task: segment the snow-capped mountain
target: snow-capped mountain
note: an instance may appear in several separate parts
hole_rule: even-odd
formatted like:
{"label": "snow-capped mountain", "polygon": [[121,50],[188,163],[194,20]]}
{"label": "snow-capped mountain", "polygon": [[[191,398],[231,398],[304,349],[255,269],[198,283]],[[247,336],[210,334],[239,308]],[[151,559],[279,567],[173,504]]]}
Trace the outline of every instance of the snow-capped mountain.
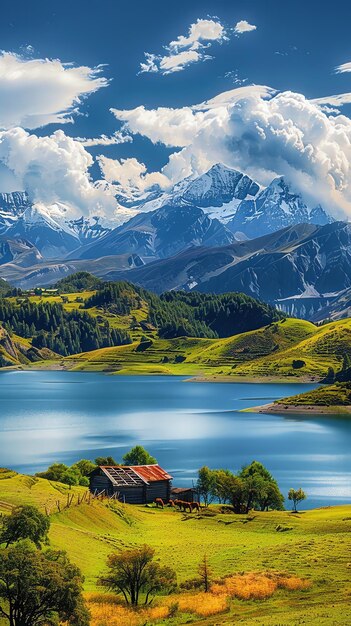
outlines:
{"label": "snow-capped mountain", "polygon": [[[129,198],[125,206],[136,211],[143,212],[156,210],[163,206],[182,207],[195,207],[200,208],[212,218],[218,219],[227,226],[235,234],[237,239],[258,237],[288,226],[300,223],[311,223],[321,225],[334,221],[321,206],[310,206],[298,191],[293,190],[289,183],[282,177],[274,179],[266,188],[262,188],[247,175],[218,163],[212,167],[205,173],[197,177],[186,178],[174,185],[170,190],[163,192],[157,187],[152,188],[149,195],[145,194]],[[125,198],[119,195],[118,200],[122,205]]]}
{"label": "snow-capped mountain", "polygon": [[192,247],[204,246],[208,247],[225,245],[234,241],[234,236],[219,220],[210,218],[201,208],[190,206],[167,206],[145,213],[140,213],[95,242],[71,253],[70,258],[81,259],[91,259],[105,256],[135,253],[145,262],[167,257]]}
{"label": "snow-capped mountain", "polygon": [[[260,189],[259,185],[247,176],[236,170],[229,168],[222,164],[216,164],[203,174],[199,176],[186,178],[177,183],[169,190],[164,192],[157,186],[153,187],[149,194],[129,199],[125,205],[129,208],[143,212],[155,210],[163,206],[184,207],[189,206],[201,208],[212,218],[217,218],[224,222],[232,217],[241,201],[246,198],[255,196]],[[125,200],[121,194],[117,199],[122,205]]]}
{"label": "snow-capped mountain", "polygon": [[7,239],[13,242],[17,240],[36,247],[38,253],[46,258],[62,258],[75,249],[90,242],[94,241],[108,233],[110,229],[102,225],[98,217],[89,218],[84,217],[74,220],[67,220],[68,208],[60,203],[47,207],[41,204],[32,204],[26,192],[0,193],[0,234],[3,240]]}
{"label": "snow-capped mountain", "polygon": [[100,218],[96,216],[91,218],[87,218],[83,216],[81,218],[74,220],[66,220],[65,224],[70,230],[70,231],[76,235],[82,245],[95,241],[99,239],[108,233],[111,229],[102,225],[100,222]]}
{"label": "snow-capped mountain", "polygon": [[18,218],[30,204],[27,193],[25,192],[15,192],[11,193],[0,193],[0,234],[4,233],[11,226],[16,222]]}
{"label": "snow-capped mountain", "polygon": [[235,234],[241,233],[250,238],[258,237],[298,223],[310,223],[320,225],[330,224],[333,220],[320,205],[313,207],[309,207],[300,194],[294,192],[284,178],[280,177],[273,180],[269,186],[261,191],[254,199],[245,199],[238,206],[235,215],[227,224],[228,228]]}

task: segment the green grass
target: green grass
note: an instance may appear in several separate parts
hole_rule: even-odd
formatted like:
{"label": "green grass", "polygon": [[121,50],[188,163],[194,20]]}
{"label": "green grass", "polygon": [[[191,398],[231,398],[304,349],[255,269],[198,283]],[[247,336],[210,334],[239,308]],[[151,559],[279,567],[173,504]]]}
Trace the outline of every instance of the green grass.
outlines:
{"label": "green grass", "polygon": [[333,407],[336,406],[351,406],[351,383],[337,383],[335,384],[321,387],[317,389],[291,397],[285,398],[278,402],[289,405],[302,406],[309,405]]}
{"label": "green grass", "polygon": [[[197,567],[205,552],[215,576],[244,571],[279,570],[311,579],[312,587],[304,592],[280,592],[265,602],[245,602],[233,601],[230,614],[201,620],[193,616],[188,619],[195,624],[228,624],[238,623],[277,626],[304,624],[337,624],[344,626],[350,622],[351,506],[342,506],[302,512],[297,515],[287,512],[256,512],[250,516],[218,513],[218,507],[212,507],[211,516],[203,515],[186,516],[171,509],[160,510],[153,508],[95,501],[91,504],[75,505],[58,513],[53,511],[55,499],[60,498],[64,505],[68,490],[65,486],[9,472],[0,472],[0,511],[7,515],[13,505],[26,503],[35,504],[43,510],[48,501],[52,505],[50,539],[52,547],[67,550],[71,558],[81,569],[86,577],[85,588],[90,591],[96,589],[96,578],[104,569],[107,555],[112,551],[146,543],[154,546],[161,563],[172,565],[176,569],[179,582],[196,575]],[[277,525],[290,527],[289,532],[276,532]],[[76,488],[69,493],[81,493],[83,488]],[[167,621],[169,625],[181,623]]]}

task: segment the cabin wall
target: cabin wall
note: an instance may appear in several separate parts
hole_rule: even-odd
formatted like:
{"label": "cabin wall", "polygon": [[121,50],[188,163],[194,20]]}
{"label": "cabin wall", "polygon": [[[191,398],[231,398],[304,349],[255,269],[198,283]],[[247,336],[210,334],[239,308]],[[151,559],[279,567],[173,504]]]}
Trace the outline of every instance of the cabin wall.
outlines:
{"label": "cabin wall", "polygon": [[146,501],[145,487],[141,486],[131,487],[126,486],[122,487],[114,487],[114,493],[119,494],[118,499],[123,502],[130,504],[144,504]]}
{"label": "cabin wall", "polygon": [[146,502],[149,503],[153,502],[157,498],[161,498],[163,501],[168,502],[170,497],[170,481],[165,480],[163,481],[159,481],[151,482],[146,488]]}
{"label": "cabin wall", "polygon": [[113,493],[113,486],[111,482],[105,474],[101,473],[102,474],[93,474],[90,478],[90,490],[93,494],[95,491],[100,492],[103,490],[110,495],[114,494]]}

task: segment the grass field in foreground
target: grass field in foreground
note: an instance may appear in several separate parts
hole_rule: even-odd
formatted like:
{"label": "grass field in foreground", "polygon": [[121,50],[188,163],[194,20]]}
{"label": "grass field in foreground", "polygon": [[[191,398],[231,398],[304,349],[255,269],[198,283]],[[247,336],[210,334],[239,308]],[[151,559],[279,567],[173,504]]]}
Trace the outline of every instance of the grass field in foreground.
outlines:
{"label": "grass field in foreground", "polygon": [[[250,625],[291,626],[306,624],[346,626],[351,620],[351,585],[350,581],[351,563],[351,506],[342,506],[302,512],[297,515],[287,512],[255,512],[250,516],[218,513],[218,507],[212,507],[209,514],[187,516],[171,509],[158,510],[154,508],[99,502],[74,506],[59,513],[54,511],[55,500],[59,497],[64,505],[69,490],[63,485],[3,471],[0,475],[0,511],[6,514],[14,504],[31,503],[43,508],[49,502],[52,510],[50,540],[53,547],[67,550],[73,562],[78,564],[86,578],[85,587],[88,592],[96,592],[96,578],[104,569],[107,555],[112,551],[146,543],[156,547],[158,557],[162,563],[171,565],[177,572],[179,582],[196,576],[198,563],[206,552],[215,577],[220,577],[231,573],[274,570],[303,577],[311,581],[311,587],[303,591],[280,590],[269,599],[262,601],[231,600],[228,612],[201,619],[194,613],[180,613],[173,618],[156,622],[171,626],[188,623],[212,626],[239,623]],[[117,621],[93,621],[91,626],[129,626],[126,616]],[[73,493],[81,493],[83,488],[74,488]],[[139,626],[139,622],[130,622],[131,626]],[[289,530],[276,530],[279,526]]]}

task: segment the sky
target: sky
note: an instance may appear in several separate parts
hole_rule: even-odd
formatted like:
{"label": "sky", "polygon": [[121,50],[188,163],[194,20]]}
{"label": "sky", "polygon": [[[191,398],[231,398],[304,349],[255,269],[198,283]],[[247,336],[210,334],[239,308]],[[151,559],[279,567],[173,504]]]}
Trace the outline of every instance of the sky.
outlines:
{"label": "sky", "polygon": [[0,191],[26,190],[34,202],[54,212],[65,206],[72,215],[99,215],[118,221],[128,212],[116,202],[115,195],[120,190],[140,197],[156,184],[165,190],[184,177],[201,174],[218,161],[246,173],[263,185],[283,174],[312,205],[320,203],[340,218],[351,216],[351,43],[349,32],[351,5],[345,0],[326,11],[318,1],[199,1],[168,3],[159,1],[77,0],[69,1],[20,0],[3,4],[0,34]]}

